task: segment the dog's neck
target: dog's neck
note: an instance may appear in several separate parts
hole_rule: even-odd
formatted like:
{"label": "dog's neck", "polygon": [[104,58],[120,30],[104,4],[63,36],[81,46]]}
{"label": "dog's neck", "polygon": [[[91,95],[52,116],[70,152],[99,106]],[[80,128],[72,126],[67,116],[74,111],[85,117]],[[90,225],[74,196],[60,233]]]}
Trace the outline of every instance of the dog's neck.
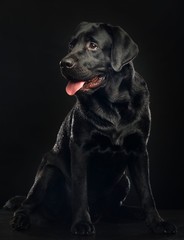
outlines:
{"label": "dog's neck", "polygon": [[88,116],[92,121],[92,118],[97,118],[100,125],[100,122],[104,124],[106,123],[108,127],[116,124],[121,120],[121,116],[119,112],[120,108],[122,112],[122,106],[126,110],[130,104],[131,98],[130,96],[133,89],[134,81],[134,77],[135,71],[134,73],[133,63],[124,66],[120,72],[110,72],[113,70],[110,70],[105,86],[102,87],[90,94],[86,94],[82,93],[77,95],[77,105],[79,105],[82,112],[84,116]]}
{"label": "dog's neck", "polygon": [[129,91],[131,90],[134,77],[135,73],[134,67],[132,62],[125,65],[120,72],[114,72],[114,70],[112,75],[112,69],[110,72],[108,81],[104,89],[104,93],[108,99],[109,102],[113,103],[117,102],[121,102],[125,100],[127,100],[127,96],[129,95]]}
{"label": "dog's neck", "polygon": [[90,102],[94,100],[92,99],[100,99],[100,102],[108,103],[106,104],[120,102],[124,101],[130,91],[131,91],[135,73],[134,67],[132,61],[124,66],[120,72],[114,72],[111,68],[108,72],[106,81],[102,87],[101,87],[95,91],[87,94],[82,92],[76,95],[79,102],[89,101]]}

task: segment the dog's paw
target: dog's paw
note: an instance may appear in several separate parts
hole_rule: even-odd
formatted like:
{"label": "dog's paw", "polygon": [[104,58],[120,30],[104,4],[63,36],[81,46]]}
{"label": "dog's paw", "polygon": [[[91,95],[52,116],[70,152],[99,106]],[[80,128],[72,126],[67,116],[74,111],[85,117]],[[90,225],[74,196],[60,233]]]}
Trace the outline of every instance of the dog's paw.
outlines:
{"label": "dog's paw", "polygon": [[167,221],[159,221],[148,225],[148,226],[151,230],[153,233],[158,234],[176,234],[177,230],[176,226],[174,224],[170,223]]}
{"label": "dog's paw", "polygon": [[91,235],[95,234],[95,229],[94,225],[90,222],[86,221],[80,221],[72,225],[71,230],[72,234],[77,235]]}
{"label": "dog's paw", "polygon": [[12,198],[7,201],[3,207],[3,209],[8,210],[14,211],[18,209],[21,205],[21,204],[25,199],[25,197],[23,196],[16,196]]}
{"label": "dog's paw", "polygon": [[15,215],[11,218],[10,223],[10,225],[14,231],[15,230],[19,231],[22,230],[27,230],[30,226],[30,221],[29,216],[23,213],[15,213]]}

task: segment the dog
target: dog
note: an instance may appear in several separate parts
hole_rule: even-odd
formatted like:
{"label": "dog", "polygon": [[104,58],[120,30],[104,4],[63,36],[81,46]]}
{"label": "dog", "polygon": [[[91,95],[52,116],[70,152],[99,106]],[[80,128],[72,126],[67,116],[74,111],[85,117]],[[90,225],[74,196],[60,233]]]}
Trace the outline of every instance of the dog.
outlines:
{"label": "dog", "polygon": [[95,234],[94,219],[100,216],[121,212],[125,200],[130,188],[130,182],[126,172],[127,168],[140,198],[146,223],[152,232],[162,234],[176,234],[176,226],[162,219],[157,211],[151,190],[149,174],[149,162],[147,148],[147,144],[150,132],[150,125],[151,119],[149,105],[149,92],[146,84],[142,77],[134,70],[133,59],[138,55],[138,47],[128,34],[120,27],[102,23],[93,23],[83,22],[78,25],[69,45],[69,52],[60,62],[61,73],[68,82],[66,89],[67,94],[76,96],[76,103],[63,122],[59,131],[55,145],[43,158],[36,175],[35,181],[26,198],[15,197],[7,202],[4,207],[15,210],[10,223],[13,229],[18,230],[27,229],[30,225],[30,215],[40,207],[54,216],[60,215],[64,218],[71,217],[71,233],[77,235],[90,235]]}

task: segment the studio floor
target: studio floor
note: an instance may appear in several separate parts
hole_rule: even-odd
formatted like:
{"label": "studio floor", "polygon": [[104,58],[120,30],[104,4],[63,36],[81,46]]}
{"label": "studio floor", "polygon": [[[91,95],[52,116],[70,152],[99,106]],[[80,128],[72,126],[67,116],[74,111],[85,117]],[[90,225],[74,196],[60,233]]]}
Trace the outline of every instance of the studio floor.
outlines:
{"label": "studio floor", "polygon": [[95,225],[96,229],[96,235],[92,237],[77,237],[70,234],[69,226],[57,225],[52,225],[38,226],[33,224],[28,231],[20,232],[12,231],[9,225],[9,220],[12,214],[4,210],[0,210],[0,240],[61,240],[85,240],[83,239],[96,240],[142,240],[184,240],[184,210],[164,210],[160,211],[161,216],[169,221],[174,223],[177,227],[178,231],[176,235],[167,236],[164,235],[160,236],[151,234],[143,222],[128,222],[118,223],[100,222]]}

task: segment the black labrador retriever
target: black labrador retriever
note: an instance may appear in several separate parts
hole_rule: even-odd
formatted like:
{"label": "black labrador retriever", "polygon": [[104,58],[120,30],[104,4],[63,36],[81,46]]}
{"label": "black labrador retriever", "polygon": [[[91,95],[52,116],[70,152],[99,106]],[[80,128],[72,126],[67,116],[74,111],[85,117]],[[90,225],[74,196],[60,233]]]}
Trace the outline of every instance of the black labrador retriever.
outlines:
{"label": "black labrador retriever", "polygon": [[[69,53],[60,61],[61,74],[69,81],[65,91],[70,95],[76,95],[78,101],[69,113],[62,124],[58,134],[56,143],[51,151],[45,155],[38,170],[35,181],[26,198],[15,198],[8,201],[5,206],[16,210],[10,223],[13,229],[20,230],[28,228],[30,224],[30,214],[40,207],[54,216],[60,215],[64,218],[72,216],[71,233],[81,235],[90,235],[95,233],[93,219],[100,215],[106,215],[113,212],[118,214],[123,208],[123,203],[129,191],[130,183],[125,171],[128,167],[131,178],[140,197],[147,224],[153,232],[171,234],[176,233],[176,226],[162,219],[157,212],[150,185],[147,145],[150,129],[149,91],[146,84],[142,77],[135,71],[132,61],[138,53],[138,47],[126,32],[119,27],[114,27],[108,24],[81,22],[71,40],[69,47]],[[20,206],[16,203],[20,201]]]}

